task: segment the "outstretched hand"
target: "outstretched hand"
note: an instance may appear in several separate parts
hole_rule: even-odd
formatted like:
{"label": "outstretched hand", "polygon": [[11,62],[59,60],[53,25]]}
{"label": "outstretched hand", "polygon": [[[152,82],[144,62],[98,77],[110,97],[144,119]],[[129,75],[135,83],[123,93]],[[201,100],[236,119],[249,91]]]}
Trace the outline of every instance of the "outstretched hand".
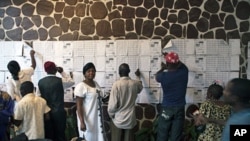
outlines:
{"label": "outstretched hand", "polygon": [[57,67],[57,71],[60,73],[64,72],[63,71],[63,68],[61,67]]}
{"label": "outstretched hand", "polygon": [[161,63],[161,68],[163,69],[167,69],[167,64],[166,64],[162,62]]}
{"label": "outstretched hand", "polygon": [[139,69],[138,68],[135,72],[135,75],[139,77],[140,77],[141,74]]}
{"label": "outstretched hand", "polygon": [[202,114],[200,114],[202,113],[198,114],[194,116],[195,124],[196,125],[203,125],[208,123],[208,119]]}
{"label": "outstretched hand", "polygon": [[30,56],[34,56],[35,52],[34,50],[30,50]]}
{"label": "outstretched hand", "polygon": [[86,131],[86,127],[85,123],[81,123],[80,126],[81,131]]}

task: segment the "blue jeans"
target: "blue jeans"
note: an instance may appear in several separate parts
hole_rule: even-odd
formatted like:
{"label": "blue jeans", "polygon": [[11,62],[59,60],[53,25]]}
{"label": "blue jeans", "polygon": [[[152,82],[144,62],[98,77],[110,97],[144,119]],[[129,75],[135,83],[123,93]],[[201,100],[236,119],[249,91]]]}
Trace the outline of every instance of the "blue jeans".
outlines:
{"label": "blue jeans", "polygon": [[184,106],[180,106],[176,107],[172,106],[174,107],[162,107],[162,110],[159,116],[158,122],[157,137],[157,141],[179,141],[181,140],[184,126],[185,116],[185,108]]}

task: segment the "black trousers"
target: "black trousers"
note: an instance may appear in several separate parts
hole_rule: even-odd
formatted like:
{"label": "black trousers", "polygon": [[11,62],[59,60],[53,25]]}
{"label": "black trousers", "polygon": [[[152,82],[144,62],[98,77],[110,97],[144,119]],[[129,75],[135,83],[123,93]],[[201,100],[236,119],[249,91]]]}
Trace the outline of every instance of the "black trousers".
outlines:
{"label": "black trousers", "polygon": [[54,141],[66,141],[65,131],[66,127],[66,112],[65,110],[61,110],[61,111],[54,112],[50,112],[50,119],[45,121],[45,137],[46,139],[50,139]]}

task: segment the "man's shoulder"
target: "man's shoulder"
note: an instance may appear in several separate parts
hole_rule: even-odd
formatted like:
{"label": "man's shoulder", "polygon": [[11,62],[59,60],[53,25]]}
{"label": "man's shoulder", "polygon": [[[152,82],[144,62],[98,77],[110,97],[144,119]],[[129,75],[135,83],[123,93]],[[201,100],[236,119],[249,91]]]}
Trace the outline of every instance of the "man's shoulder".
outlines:
{"label": "man's shoulder", "polygon": [[50,75],[52,76],[48,75],[44,77],[39,80],[39,82],[47,81],[56,80],[62,80],[62,78],[56,76]]}
{"label": "man's shoulder", "polygon": [[246,109],[246,110],[241,111],[234,114],[233,114],[229,120],[229,123],[232,124],[250,124],[250,119],[249,121],[250,117],[250,109]]}
{"label": "man's shoulder", "polygon": [[34,72],[34,68],[32,67],[28,67],[26,68],[25,68],[21,70],[20,71],[19,73],[29,74]]}

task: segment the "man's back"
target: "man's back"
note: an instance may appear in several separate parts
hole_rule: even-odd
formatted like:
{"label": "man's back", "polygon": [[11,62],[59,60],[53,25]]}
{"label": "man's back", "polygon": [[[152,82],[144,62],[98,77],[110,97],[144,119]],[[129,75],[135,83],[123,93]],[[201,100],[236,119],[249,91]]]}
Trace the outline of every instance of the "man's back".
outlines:
{"label": "man's back", "polygon": [[52,111],[63,110],[64,108],[64,91],[62,81],[62,79],[58,77],[54,76],[49,76],[42,78],[38,83],[38,85],[41,95],[47,102]]}
{"label": "man's back", "polygon": [[173,71],[169,71],[158,73],[156,76],[156,80],[161,83],[161,84],[163,91],[163,100],[162,105],[165,106],[183,106],[186,104],[185,100],[185,96],[187,87],[188,79],[188,70],[185,64],[181,64],[181,65],[177,70]]}
{"label": "man's back", "polygon": [[16,106],[15,115],[15,119],[17,120],[21,120],[23,121],[22,124],[17,132],[18,134],[25,132],[29,139],[39,139],[44,138],[44,114],[50,111],[49,107],[47,107],[46,102],[43,98],[36,96],[32,93],[25,95],[19,102],[17,108]]}
{"label": "man's back", "polygon": [[124,129],[131,128],[136,124],[135,117],[135,112],[134,107],[135,109],[135,103],[137,96],[137,95],[142,89],[142,85],[139,81],[133,80],[128,77],[121,77],[120,80],[116,81],[113,85],[112,87],[111,94],[109,101],[108,112],[109,110],[110,115],[114,114],[115,119],[114,117],[113,121],[117,127],[124,128]]}

